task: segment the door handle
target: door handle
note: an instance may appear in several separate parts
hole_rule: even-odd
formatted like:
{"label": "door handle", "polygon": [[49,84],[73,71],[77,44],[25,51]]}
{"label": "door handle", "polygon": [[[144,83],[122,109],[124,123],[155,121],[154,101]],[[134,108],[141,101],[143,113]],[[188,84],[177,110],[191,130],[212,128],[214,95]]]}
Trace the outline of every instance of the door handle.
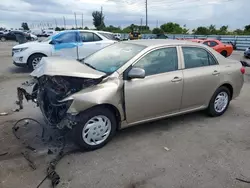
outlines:
{"label": "door handle", "polygon": [[182,80],[183,79],[179,77],[175,77],[170,81],[174,82],[178,82]]}
{"label": "door handle", "polygon": [[97,45],[101,45],[101,43],[94,43]]}
{"label": "door handle", "polygon": [[221,73],[219,71],[215,70],[214,71],[212,74],[215,75],[219,75]]}

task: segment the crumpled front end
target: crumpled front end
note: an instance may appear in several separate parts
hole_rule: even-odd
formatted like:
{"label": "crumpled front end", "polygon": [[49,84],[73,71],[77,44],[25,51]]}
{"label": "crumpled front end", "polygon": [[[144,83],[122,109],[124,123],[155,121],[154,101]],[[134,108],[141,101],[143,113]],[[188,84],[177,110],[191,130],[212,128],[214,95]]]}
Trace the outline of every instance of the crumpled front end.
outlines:
{"label": "crumpled front end", "polygon": [[[70,100],[62,101],[62,100],[80,91],[85,88],[90,87],[99,83],[102,81],[102,78],[97,79],[83,78],[72,77],[62,76],[49,76],[45,75],[38,78],[35,78],[30,81],[25,83],[20,87],[18,89],[18,100],[17,104],[19,105],[22,110],[23,106],[22,102],[25,96],[26,100],[31,100],[37,104],[40,108],[44,117],[46,122],[51,126],[55,126],[59,128],[63,128],[66,126],[72,129],[72,125],[76,122],[71,122],[68,118],[67,112],[73,101],[74,100]],[[31,91],[29,91],[25,88],[31,88]]]}

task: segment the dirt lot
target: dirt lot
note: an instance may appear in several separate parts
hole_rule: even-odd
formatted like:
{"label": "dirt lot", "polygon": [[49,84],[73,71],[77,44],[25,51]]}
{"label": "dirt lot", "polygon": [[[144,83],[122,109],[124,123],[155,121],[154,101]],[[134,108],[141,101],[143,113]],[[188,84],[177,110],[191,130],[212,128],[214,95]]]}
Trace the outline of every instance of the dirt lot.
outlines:
{"label": "dirt lot", "polygon": [[[76,188],[91,187],[96,188],[100,187],[115,188],[143,188],[168,188],[173,187],[186,188],[197,187],[208,188],[212,187],[221,188],[227,188],[231,187],[244,188],[250,185],[235,179],[240,178],[250,180],[250,102],[250,70],[247,70],[244,87],[240,96],[232,102],[227,112],[222,117],[214,118],[209,118],[201,112],[168,119],[148,124],[141,125],[120,131],[117,135],[108,145],[101,149],[93,152],[72,154],[65,157],[57,166],[57,171],[61,177],[61,183],[57,186],[61,188],[68,187]],[[0,112],[9,112],[8,116],[0,116],[0,188],[14,188],[18,187],[35,188],[44,177],[47,165],[52,156],[47,155],[47,148],[39,140],[35,140],[37,152],[30,152],[12,135],[12,126],[15,121],[24,117],[32,117],[42,122],[42,116],[38,109],[32,104],[25,105],[25,110],[18,112],[11,112],[15,108],[16,92],[16,87],[28,78],[28,71],[24,69],[15,67],[12,63],[10,54],[13,43],[0,43]],[[36,166],[36,170],[32,169],[21,154],[22,151],[28,151]],[[230,58],[241,59],[243,52],[235,52]],[[37,124],[32,131],[40,134],[41,129]],[[41,187],[50,187],[50,181],[46,180]],[[169,152],[163,148],[169,148]]]}

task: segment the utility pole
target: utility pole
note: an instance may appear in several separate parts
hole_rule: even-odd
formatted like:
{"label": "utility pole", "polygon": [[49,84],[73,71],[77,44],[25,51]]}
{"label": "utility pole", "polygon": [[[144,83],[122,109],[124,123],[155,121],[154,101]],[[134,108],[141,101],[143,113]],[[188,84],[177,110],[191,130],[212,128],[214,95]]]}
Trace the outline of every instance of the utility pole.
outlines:
{"label": "utility pole", "polygon": [[77,29],[77,22],[76,17],[76,13],[74,13],[75,19],[75,25]]}
{"label": "utility pole", "polygon": [[140,31],[142,34],[142,25],[143,19],[141,17],[140,24]]}
{"label": "utility pole", "polygon": [[83,12],[82,14],[82,30],[83,28]]}
{"label": "utility pole", "polygon": [[57,20],[55,18],[55,24],[57,28]]}
{"label": "utility pole", "polygon": [[64,28],[65,30],[66,28],[66,21],[64,16],[63,16]]}
{"label": "utility pole", "polygon": [[158,28],[158,19],[156,23],[156,28]]}
{"label": "utility pole", "polygon": [[146,1],[145,3],[146,7],[146,28],[148,25],[148,5],[147,0]]}

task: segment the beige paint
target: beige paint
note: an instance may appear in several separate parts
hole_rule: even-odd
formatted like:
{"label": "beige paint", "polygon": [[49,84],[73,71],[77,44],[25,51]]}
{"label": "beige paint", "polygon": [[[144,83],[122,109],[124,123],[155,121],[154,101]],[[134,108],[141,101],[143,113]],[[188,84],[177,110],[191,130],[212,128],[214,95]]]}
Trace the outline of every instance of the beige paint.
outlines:
{"label": "beige paint", "polygon": [[[185,41],[157,39],[158,40],[144,40],[130,41],[125,43],[133,43],[147,46],[147,48],[138,54],[114,73],[106,78],[100,84],[82,90],[63,100],[73,100],[68,112],[74,114],[78,113],[97,105],[105,104],[109,104],[117,108],[121,116],[121,128],[137,124],[186,113],[207,108],[210,100],[213,94],[217,88],[224,84],[230,84],[233,88],[233,98],[238,97],[244,81],[243,76],[240,71],[241,63],[235,60],[230,60],[225,58],[212,49],[202,44]],[[149,52],[159,48],[172,47],[174,46],[177,48],[178,56],[178,70],[161,74],[148,76],[143,79],[123,80],[123,73],[128,67],[134,64]],[[72,76],[94,78],[100,78],[104,74],[79,63],[74,65],[74,61],[67,60],[59,66],[70,65],[73,67],[65,67],[57,68],[61,62],[54,59],[52,65],[49,64],[51,60],[47,59],[47,63],[39,69],[31,74],[38,77],[44,74]],[[190,46],[202,48],[206,50],[214,56],[220,65],[209,66],[199,68],[185,69],[184,60],[182,53],[182,46]],[[176,77],[181,78],[174,83],[172,80]],[[76,67],[77,72],[72,71]],[[124,112],[123,102],[125,105],[125,110]]]}

